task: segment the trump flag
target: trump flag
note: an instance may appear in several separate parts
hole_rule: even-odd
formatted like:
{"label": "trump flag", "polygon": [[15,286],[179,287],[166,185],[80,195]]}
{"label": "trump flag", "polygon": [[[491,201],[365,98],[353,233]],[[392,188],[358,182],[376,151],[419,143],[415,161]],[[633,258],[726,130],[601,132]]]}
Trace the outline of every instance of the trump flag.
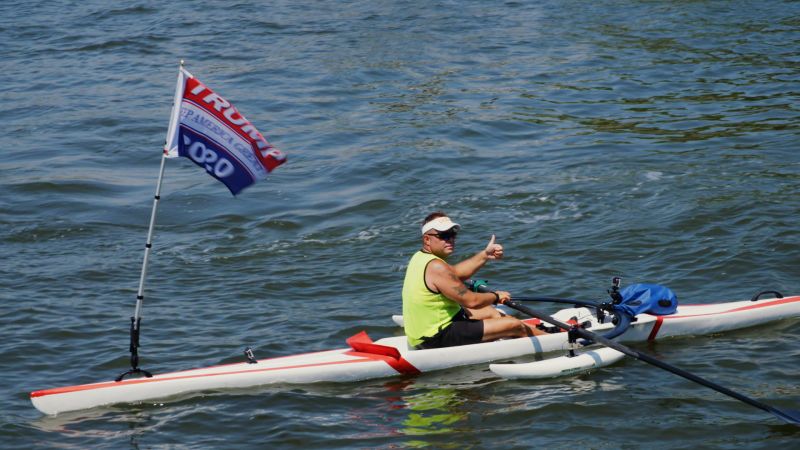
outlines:
{"label": "trump flag", "polygon": [[181,67],[179,72],[173,108],[164,150],[166,157],[187,157],[204,169],[211,175],[226,185],[233,195],[238,194],[241,190],[266,177],[269,172],[286,161],[285,155],[270,144],[258,130],[229,102],[217,94]]}

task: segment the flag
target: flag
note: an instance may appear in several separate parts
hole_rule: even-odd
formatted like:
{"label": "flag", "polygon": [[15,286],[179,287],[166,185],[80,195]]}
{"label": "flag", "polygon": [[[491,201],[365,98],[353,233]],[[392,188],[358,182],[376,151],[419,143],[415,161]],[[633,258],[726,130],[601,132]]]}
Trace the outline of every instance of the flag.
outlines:
{"label": "flag", "polygon": [[279,150],[271,145],[255,127],[229,102],[217,94],[181,67],[179,72],[173,108],[164,150],[166,157],[187,157],[204,169],[211,175],[226,185],[233,195],[238,194],[241,190],[266,177],[269,172],[286,161],[285,155]]}

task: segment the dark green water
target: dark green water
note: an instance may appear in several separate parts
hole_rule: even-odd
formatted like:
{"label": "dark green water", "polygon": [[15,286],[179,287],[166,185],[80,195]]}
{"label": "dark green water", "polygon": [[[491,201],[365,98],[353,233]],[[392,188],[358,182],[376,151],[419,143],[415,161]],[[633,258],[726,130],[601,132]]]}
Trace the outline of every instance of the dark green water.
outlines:
{"label": "dark green water", "polygon": [[[0,143],[0,242],[4,251],[0,264],[0,366],[4,372],[0,446],[7,448],[536,448],[787,448],[798,445],[799,431],[767,414],[633,360],[591,374],[542,382],[500,381],[481,365],[407,379],[244,390],[43,417],[28,402],[31,390],[110,379],[128,367],[128,320],[133,311],[144,241],[179,59],[192,73],[235,104],[290,159],[267,180],[232,198],[223,186],[185,159],[168,161],[146,291],[142,337],[142,366],[157,373],[238,360],[245,345],[263,358],[343,346],[344,338],[365,329],[373,338],[401,334],[389,318],[399,311],[404,265],[418,245],[418,221],[432,210],[444,209],[463,225],[458,252],[463,257],[482,248],[493,233],[506,248],[506,260],[486,267],[482,275],[513,294],[602,298],[611,276],[669,285],[685,304],[741,300],[764,288],[800,294],[800,236],[796,218],[800,205],[800,3],[779,1],[476,2],[87,2],[0,4]],[[765,327],[636,347],[777,407],[800,409],[800,352],[794,320]]]}

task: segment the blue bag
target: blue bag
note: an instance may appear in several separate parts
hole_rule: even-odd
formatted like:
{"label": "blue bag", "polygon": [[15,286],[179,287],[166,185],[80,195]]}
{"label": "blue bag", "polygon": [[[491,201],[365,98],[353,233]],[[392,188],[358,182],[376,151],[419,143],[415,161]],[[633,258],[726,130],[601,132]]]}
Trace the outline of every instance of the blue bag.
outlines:
{"label": "blue bag", "polygon": [[678,304],[676,295],[668,288],[664,286],[652,284],[635,284],[626,287],[619,292],[623,300],[617,307],[634,317],[639,314],[644,313],[660,316],[672,314],[676,312]]}

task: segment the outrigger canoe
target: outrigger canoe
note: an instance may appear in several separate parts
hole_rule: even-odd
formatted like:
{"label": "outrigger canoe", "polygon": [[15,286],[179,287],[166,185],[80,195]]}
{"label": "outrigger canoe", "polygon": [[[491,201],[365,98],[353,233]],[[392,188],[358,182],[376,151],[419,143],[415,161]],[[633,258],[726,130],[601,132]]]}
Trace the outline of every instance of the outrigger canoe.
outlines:
{"label": "outrigger canoe", "polygon": [[[30,394],[33,405],[42,412],[49,415],[119,403],[140,403],[182,394],[280,383],[299,384],[322,382],[347,382],[423,373],[460,366],[478,364],[569,349],[570,345],[566,332],[439,349],[417,350],[409,348],[405,336],[386,337],[373,342],[364,331],[346,340],[348,347],[332,350],[259,360],[253,359],[243,362],[155,375],[149,378],[138,378],[38,390]],[[710,334],[760,325],[773,321],[800,316],[800,296],[699,305],[680,305],[674,314],[666,316],[640,314],[617,340],[623,342],[641,342],[677,336]],[[586,325],[589,330],[598,334],[615,327],[608,319],[599,320],[590,308],[579,307],[562,310],[552,316],[566,322],[572,320]],[[502,375],[503,370],[513,378],[526,364],[492,364],[492,370]],[[540,368],[551,360],[537,362]],[[563,358],[555,358],[553,364]],[[539,319],[528,319],[534,323]]]}

